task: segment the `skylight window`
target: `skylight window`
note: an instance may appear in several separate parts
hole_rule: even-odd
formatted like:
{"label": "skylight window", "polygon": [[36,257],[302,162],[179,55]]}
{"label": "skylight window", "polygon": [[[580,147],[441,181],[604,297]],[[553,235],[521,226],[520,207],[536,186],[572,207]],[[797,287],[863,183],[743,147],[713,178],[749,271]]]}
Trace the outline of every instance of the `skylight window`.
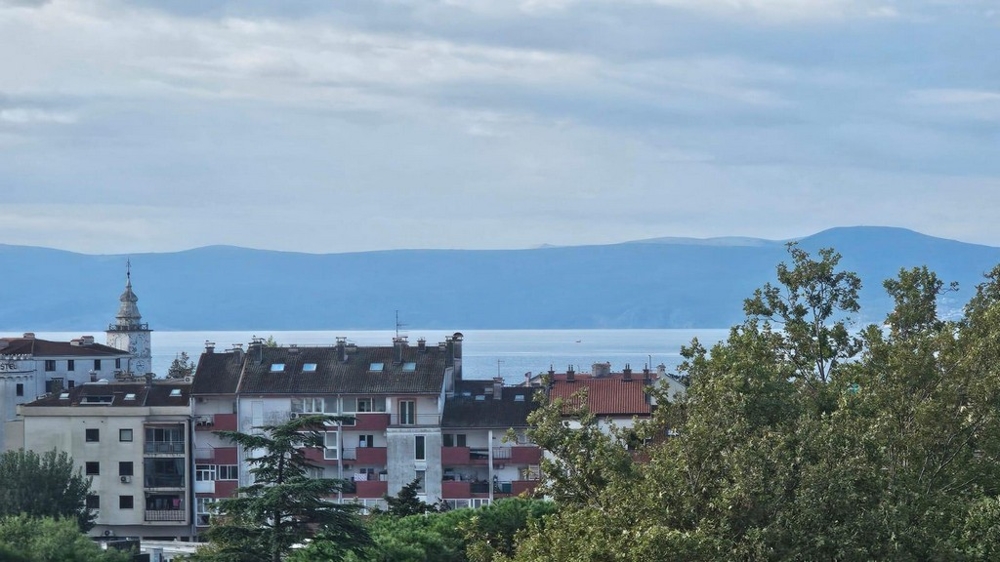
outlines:
{"label": "skylight window", "polygon": [[61,394],[60,392],[59,398],[64,400],[69,398],[70,394],[67,392],[62,392]]}
{"label": "skylight window", "polygon": [[402,366],[402,371],[405,372],[415,372],[416,368],[416,363],[414,362],[405,362]]}
{"label": "skylight window", "polygon": [[476,401],[485,401],[485,395],[476,395],[475,398]]}
{"label": "skylight window", "polygon": [[271,373],[272,372],[283,372],[285,369],[285,364],[283,363],[273,363],[270,368]]}
{"label": "skylight window", "polygon": [[315,363],[304,363],[302,369],[303,372],[315,372],[317,368],[317,364]]}
{"label": "skylight window", "polygon": [[525,400],[525,396],[522,394],[518,394],[514,396],[514,401],[517,402],[524,402]]}
{"label": "skylight window", "polygon": [[179,388],[175,388],[171,390],[170,395],[172,397],[177,397],[181,396],[181,389]]}
{"label": "skylight window", "polygon": [[384,368],[384,363],[378,362],[374,362],[370,364],[370,368],[369,370],[373,372],[381,372]]}
{"label": "skylight window", "polygon": [[136,394],[134,393],[127,393],[124,398],[125,401],[134,401],[136,398]]}

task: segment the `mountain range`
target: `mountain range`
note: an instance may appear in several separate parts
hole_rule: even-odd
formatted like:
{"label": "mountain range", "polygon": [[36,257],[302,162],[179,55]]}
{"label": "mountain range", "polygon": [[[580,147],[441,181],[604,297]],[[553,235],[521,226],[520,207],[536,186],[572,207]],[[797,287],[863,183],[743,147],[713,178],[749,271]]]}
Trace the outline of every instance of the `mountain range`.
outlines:
{"label": "mountain range", "polygon": [[[102,331],[113,319],[125,281],[126,258],[131,260],[132,281],[144,320],[155,330],[291,330],[392,329],[397,319],[419,329],[701,328],[725,328],[743,320],[742,302],[757,288],[774,279],[777,264],[790,259],[784,241],[731,237],[707,239],[660,238],[609,245],[540,248],[520,250],[405,250],[328,254],[267,251],[227,246],[212,246],[177,252],[124,255],[89,255],[36,247],[0,245],[0,331]],[[841,268],[858,273],[863,282],[861,323],[881,322],[892,304],[880,284],[903,268],[926,265],[945,281],[959,281],[960,291],[946,294],[941,302],[944,316],[958,314],[986,273],[1000,262],[1000,248],[932,237],[901,228],[841,226],[796,240],[807,252],[829,247],[842,254]]]}

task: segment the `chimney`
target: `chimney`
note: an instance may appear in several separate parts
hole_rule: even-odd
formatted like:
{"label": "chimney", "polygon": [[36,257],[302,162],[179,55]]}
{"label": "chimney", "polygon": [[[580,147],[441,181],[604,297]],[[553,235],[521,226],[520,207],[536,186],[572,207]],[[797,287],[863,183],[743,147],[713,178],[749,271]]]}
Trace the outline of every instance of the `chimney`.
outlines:
{"label": "chimney", "polygon": [[575,382],[575,374],[574,369],[572,365],[569,365],[567,369],[566,376],[566,381],[567,383],[571,383]]}
{"label": "chimney", "polygon": [[32,332],[27,332],[23,334],[23,339],[35,339],[35,334]]}
{"label": "chimney", "polygon": [[336,344],[337,360],[343,363],[347,361],[346,337],[336,337]]}
{"label": "chimney", "polygon": [[649,384],[650,383],[652,379],[652,375],[650,370],[647,365],[647,367],[643,369],[643,382],[647,384]]}
{"label": "chimney", "polygon": [[234,343],[232,349],[238,362],[242,362],[244,354],[243,349],[241,343]]}
{"label": "chimney", "polygon": [[81,344],[84,346],[89,346],[94,344],[95,342],[94,336],[90,335],[85,335],[81,337]]}
{"label": "chimney", "polygon": [[153,386],[152,385],[153,377],[153,373],[147,373],[143,376],[145,377],[145,383],[147,387]]}
{"label": "chimney", "polygon": [[657,366],[657,378],[661,379],[665,377],[666,375],[666,367],[665,365],[661,363],[661,364]]}
{"label": "chimney", "polygon": [[602,363],[596,363],[592,364],[592,371],[595,378],[604,377],[610,375],[611,371],[611,366],[610,362],[606,362]]}
{"label": "chimney", "polygon": [[462,333],[456,332],[452,338],[452,362],[454,366],[455,380],[460,381],[462,380],[462,344],[464,337]]}
{"label": "chimney", "polygon": [[632,371],[629,364],[626,364],[625,368],[623,370],[623,381],[630,382],[632,381]]}
{"label": "chimney", "polygon": [[426,339],[424,338],[419,338],[417,342],[418,351],[423,354],[426,350]]}
{"label": "chimney", "polygon": [[493,380],[493,400],[500,400],[502,396],[502,390],[504,381],[502,377],[494,377]]}
{"label": "chimney", "polygon": [[214,350],[216,345],[215,342],[212,342],[206,339],[205,344],[205,353],[208,354],[214,354]]}
{"label": "chimney", "polygon": [[404,357],[404,351],[407,346],[407,340],[406,336],[398,336],[393,338],[394,354],[394,362],[397,364],[402,364]]}

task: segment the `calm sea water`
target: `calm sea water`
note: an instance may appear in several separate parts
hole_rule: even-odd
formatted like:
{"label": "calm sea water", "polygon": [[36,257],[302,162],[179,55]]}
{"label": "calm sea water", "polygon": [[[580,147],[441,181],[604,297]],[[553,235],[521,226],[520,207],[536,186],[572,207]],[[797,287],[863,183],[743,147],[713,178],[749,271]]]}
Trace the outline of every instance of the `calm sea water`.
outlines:
{"label": "calm sea water", "polygon": [[[729,330],[719,329],[650,330],[463,330],[463,371],[465,378],[491,378],[499,375],[511,384],[523,382],[525,373],[543,372],[551,368],[563,373],[570,364],[579,372],[589,372],[593,363],[611,362],[613,371],[620,371],[627,363],[636,371],[649,364],[653,368],[662,363],[671,372],[680,361],[679,349],[696,337],[707,347],[725,338]],[[206,340],[214,342],[218,351],[231,348],[234,343],[242,343],[245,350],[252,337],[273,337],[280,345],[333,345],[338,337],[344,337],[360,346],[391,345],[395,332],[389,331],[265,331],[192,331],[178,332],[154,331],[152,335],[153,371],[159,376],[165,375],[170,364],[179,353],[186,352],[195,362],[203,351]],[[422,337],[433,346],[455,331],[407,329],[406,333],[412,346]],[[38,338],[66,341],[83,334],[78,333],[37,333]],[[103,334],[94,334],[98,342],[104,342]]]}

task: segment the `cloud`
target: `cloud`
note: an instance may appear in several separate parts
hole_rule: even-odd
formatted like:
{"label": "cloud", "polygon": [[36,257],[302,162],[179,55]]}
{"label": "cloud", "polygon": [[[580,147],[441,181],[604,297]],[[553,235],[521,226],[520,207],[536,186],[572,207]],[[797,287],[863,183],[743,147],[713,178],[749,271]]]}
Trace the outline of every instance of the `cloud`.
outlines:
{"label": "cloud", "polygon": [[0,122],[15,124],[20,125],[38,123],[65,124],[72,124],[77,121],[77,117],[71,113],[49,111],[35,108],[16,107],[0,109]]}

